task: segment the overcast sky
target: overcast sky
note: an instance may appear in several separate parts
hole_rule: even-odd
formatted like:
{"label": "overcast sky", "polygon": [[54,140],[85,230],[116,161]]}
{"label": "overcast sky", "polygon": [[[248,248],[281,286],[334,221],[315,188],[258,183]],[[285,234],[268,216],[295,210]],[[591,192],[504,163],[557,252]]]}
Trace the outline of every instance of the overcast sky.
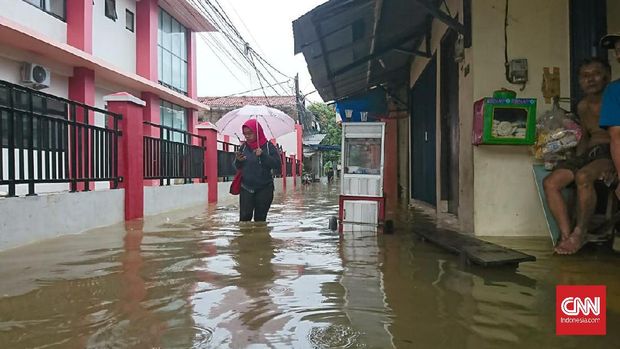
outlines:
{"label": "overcast sky", "polygon": [[[301,93],[308,93],[314,90],[306,65],[305,59],[301,53],[294,57],[293,42],[292,21],[328,0],[219,0],[222,6],[244,38],[257,52],[278,69],[289,76],[294,76],[299,73]],[[218,58],[199,34],[197,49],[198,96],[225,96],[260,87],[256,74],[252,71],[244,72],[239,69],[226,57],[221,53],[217,52],[224,64]],[[312,101],[321,101],[320,97],[316,92],[307,97]],[[281,85],[288,91],[292,91],[292,83]],[[262,91],[258,90],[244,95],[262,95]],[[274,75],[278,82],[286,80],[282,75]],[[267,88],[267,95],[273,95],[277,94],[272,90]],[[222,35],[217,33],[204,33],[205,36]],[[279,94],[284,94],[283,88],[278,88]]]}

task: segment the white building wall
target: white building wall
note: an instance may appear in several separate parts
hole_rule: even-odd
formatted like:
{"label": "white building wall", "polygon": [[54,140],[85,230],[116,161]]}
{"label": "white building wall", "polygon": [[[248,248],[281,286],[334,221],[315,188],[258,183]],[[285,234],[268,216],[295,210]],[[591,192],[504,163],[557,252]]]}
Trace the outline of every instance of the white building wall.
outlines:
{"label": "white building wall", "polygon": [[277,138],[276,140],[278,144],[279,144],[283,147],[283,151],[285,151],[287,156],[293,155],[297,155],[297,131],[296,131]]}
{"label": "white building wall", "polygon": [[[105,0],[94,0],[93,13],[93,55],[104,60],[125,72],[136,73],[136,46],[135,23],[135,0],[116,0],[116,10],[118,17],[115,21],[105,16]],[[134,33],[126,28],[126,10],[131,11],[134,15]]]}
{"label": "white building wall", "polygon": [[3,80],[20,85],[21,79],[20,69],[23,62],[28,62],[40,64],[48,68],[52,72],[50,87],[40,91],[42,92],[65,98],[68,96],[68,81],[69,77],[72,73],[72,68],[68,66],[48,62],[27,52],[17,50],[0,45],[0,80]]}
{"label": "white building wall", "polygon": [[[541,115],[553,106],[546,103],[541,91],[543,67],[560,67],[562,97],[570,97],[570,56],[568,2],[563,0],[548,0],[543,2],[535,0],[521,0],[518,7],[511,2],[508,24],[508,47],[510,58],[528,58],[530,80],[522,92],[517,86],[506,84],[504,66],[504,4],[498,7],[494,0],[479,0],[472,3],[473,58],[472,69],[474,81],[473,101],[492,95],[494,90],[505,87],[515,90],[520,98],[537,98],[537,114]],[[474,170],[474,223],[476,235],[483,236],[549,236],[547,224],[536,188],[532,168],[535,161],[528,146],[511,146],[481,145],[473,148]]]}
{"label": "white building wall", "polygon": [[66,36],[67,26],[65,22],[38,8],[22,0],[0,0],[1,6],[0,16],[4,17],[28,28],[37,31],[55,41],[66,43]]}

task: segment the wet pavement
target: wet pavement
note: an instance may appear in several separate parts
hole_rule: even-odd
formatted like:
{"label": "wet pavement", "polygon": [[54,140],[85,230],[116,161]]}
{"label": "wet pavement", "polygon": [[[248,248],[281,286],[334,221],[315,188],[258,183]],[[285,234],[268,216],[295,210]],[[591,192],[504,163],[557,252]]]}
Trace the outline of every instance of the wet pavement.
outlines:
{"label": "wet pavement", "polygon": [[[560,257],[552,254],[549,238],[495,239],[490,241],[537,256],[538,262],[523,263],[517,270],[462,265],[460,259],[418,239],[411,232],[418,224],[427,226],[435,224],[420,213],[407,210],[397,213],[394,235],[377,235],[371,232],[345,235],[344,239],[328,230],[328,216],[337,212],[337,188],[318,184],[277,196],[266,225],[238,224],[236,206],[185,211],[189,218],[177,213],[42,242],[0,253],[0,348],[492,348],[607,348],[620,345],[620,258],[604,247],[589,247],[577,256]],[[602,284],[607,286],[607,337],[559,337],[555,335],[555,286],[559,284]]]}

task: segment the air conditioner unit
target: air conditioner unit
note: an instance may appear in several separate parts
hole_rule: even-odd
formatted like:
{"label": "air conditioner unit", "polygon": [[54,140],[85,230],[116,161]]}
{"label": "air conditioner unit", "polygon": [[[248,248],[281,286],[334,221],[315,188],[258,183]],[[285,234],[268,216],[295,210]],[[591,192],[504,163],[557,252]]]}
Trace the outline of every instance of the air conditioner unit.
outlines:
{"label": "air conditioner unit", "polygon": [[49,69],[43,66],[37,64],[25,62],[22,64],[21,71],[22,83],[27,85],[35,89],[41,89],[49,87],[50,83],[51,73]]}

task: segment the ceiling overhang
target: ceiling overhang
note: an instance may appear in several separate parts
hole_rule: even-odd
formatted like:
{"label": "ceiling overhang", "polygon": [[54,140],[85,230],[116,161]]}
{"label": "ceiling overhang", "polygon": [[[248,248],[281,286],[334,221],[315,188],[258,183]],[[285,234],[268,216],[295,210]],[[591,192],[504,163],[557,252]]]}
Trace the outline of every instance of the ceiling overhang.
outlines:
{"label": "ceiling overhang", "polygon": [[175,18],[184,26],[194,32],[207,32],[218,31],[209,20],[205,16],[202,10],[194,6],[193,2],[185,0],[159,0],[158,2],[159,6]]}
{"label": "ceiling overhang", "polygon": [[[437,19],[460,33],[464,33],[465,29],[463,25],[440,9],[441,0],[331,0],[307,13],[293,22],[294,44],[295,53],[303,53],[314,85],[324,101],[335,101],[362,93],[380,85],[389,88],[408,84],[411,61],[417,56],[431,57],[430,38],[432,19]],[[420,45],[425,41],[426,45],[421,50]]]}
{"label": "ceiling overhang", "polygon": [[208,106],[196,100],[165,87],[136,74],[124,72],[118,68],[101,59],[65,43],[57,42],[39,33],[0,16],[0,44],[34,53],[43,61],[48,60],[62,63],[74,67],[81,67],[92,69],[95,73],[95,77],[114,82],[126,88],[138,91],[152,93],[170,102],[186,108],[198,110],[209,110]]}

